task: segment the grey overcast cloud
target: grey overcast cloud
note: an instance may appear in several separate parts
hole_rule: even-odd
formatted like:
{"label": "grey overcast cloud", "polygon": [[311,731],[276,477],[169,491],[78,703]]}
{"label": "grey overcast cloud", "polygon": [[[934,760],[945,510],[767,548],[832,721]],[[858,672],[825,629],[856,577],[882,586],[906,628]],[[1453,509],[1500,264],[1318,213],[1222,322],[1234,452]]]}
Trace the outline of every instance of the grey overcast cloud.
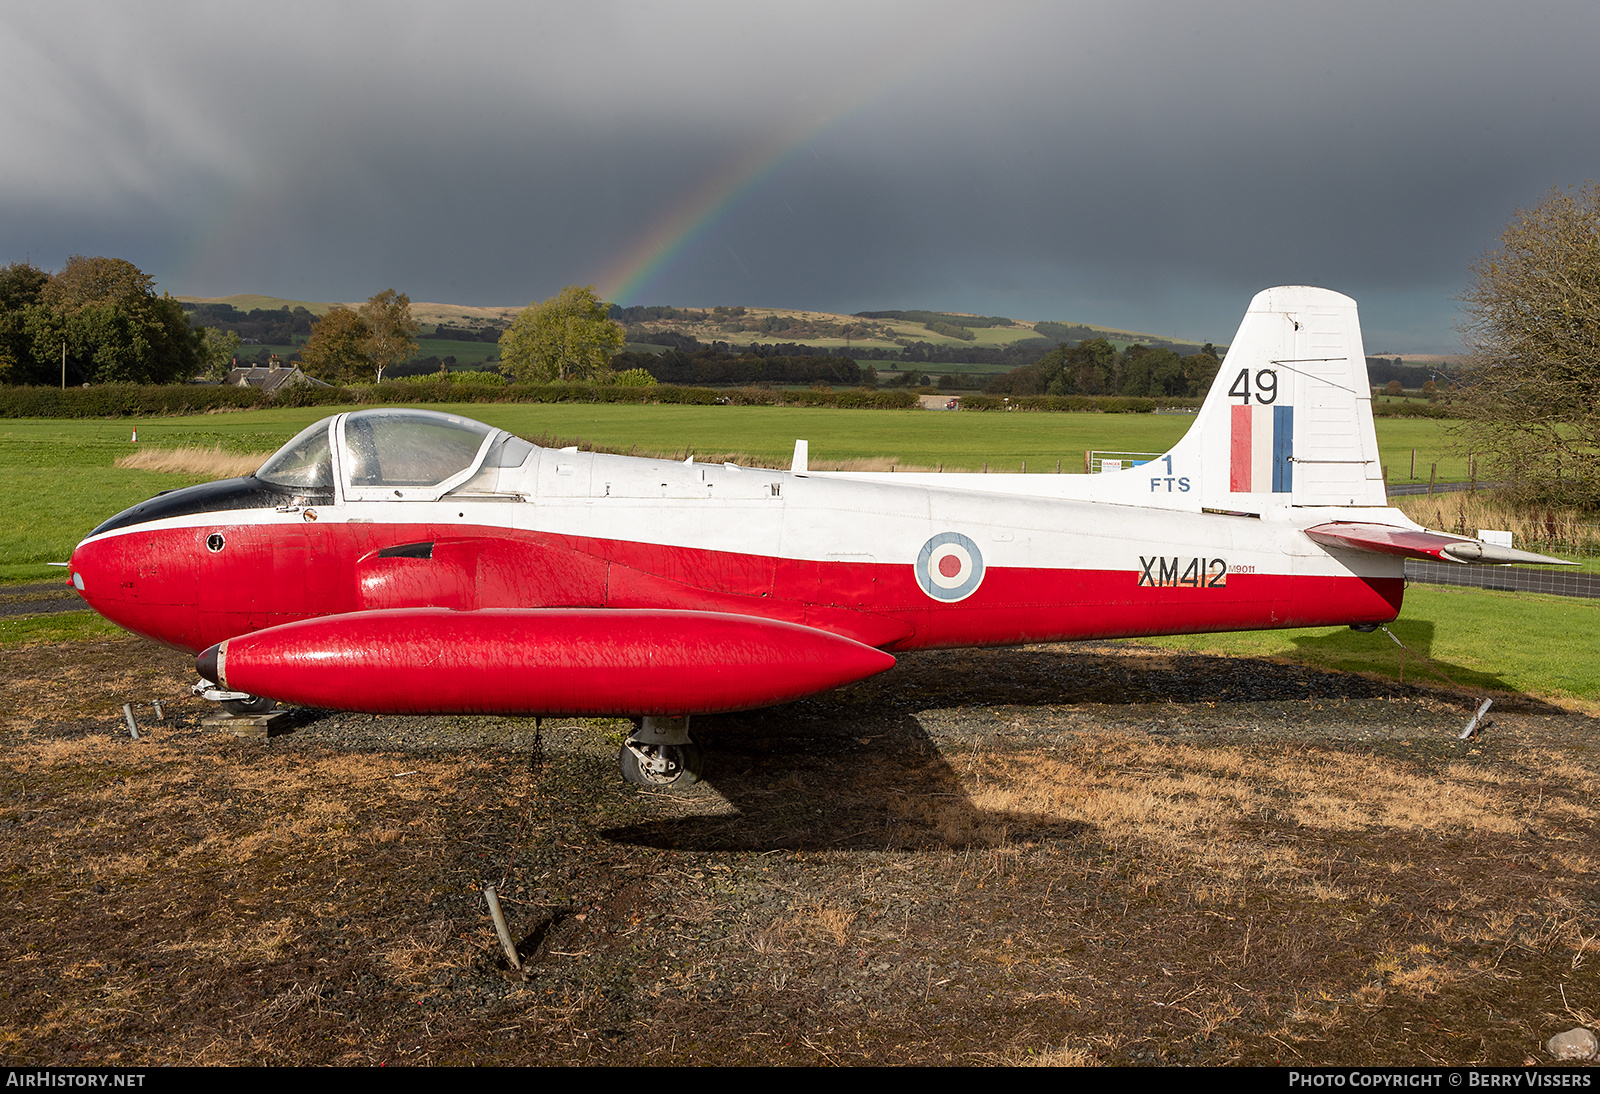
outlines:
{"label": "grey overcast cloud", "polygon": [[849,311],[913,307],[1098,323],[1198,339],[1229,340],[1252,293],[1278,283],[1322,284],[1359,300],[1369,352],[1450,352],[1458,346],[1456,294],[1513,213],[1559,186],[1600,177],[1600,4],[1447,2],[896,2],[280,3],[0,4],[0,263],[27,260],[53,270],[75,253],[129,258],[177,295],[260,293],[296,299],[354,301],[391,286],[419,301],[518,305],[585,282],[620,304],[741,304]]}

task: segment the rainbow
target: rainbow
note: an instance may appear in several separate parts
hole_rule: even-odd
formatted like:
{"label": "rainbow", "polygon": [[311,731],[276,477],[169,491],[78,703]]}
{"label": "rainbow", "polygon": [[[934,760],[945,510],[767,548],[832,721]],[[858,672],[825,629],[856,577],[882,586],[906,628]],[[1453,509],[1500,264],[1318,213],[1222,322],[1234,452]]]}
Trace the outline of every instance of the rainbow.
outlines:
{"label": "rainbow", "polygon": [[[877,67],[871,76],[832,109],[790,127],[782,136],[761,142],[728,161],[670,207],[622,253],[614,257],[594,280],[600,298],[621,304],[633,302],[675,263],[723,223],[732,219],[740,207],[803,152],[860,113],[881,96],[921,72],[937,69],[959,50],[970,50],[977,44],[974,38],[955,35],[943,47]],[[1019,15],[992,26],[984,38],[1000,37]]]}
{"label": "rainbow", "polygon": [[783,142],[765,141],[727,162],[720,171],[702,180],[695,188],[683,195],[621,254],[615,257],[595,282],[602,299],[621,303],[631,301],[719,222],[726,219],[767,180],[775,176],[795,153],[812,142],[831,122],[804,126],[804,134]]}

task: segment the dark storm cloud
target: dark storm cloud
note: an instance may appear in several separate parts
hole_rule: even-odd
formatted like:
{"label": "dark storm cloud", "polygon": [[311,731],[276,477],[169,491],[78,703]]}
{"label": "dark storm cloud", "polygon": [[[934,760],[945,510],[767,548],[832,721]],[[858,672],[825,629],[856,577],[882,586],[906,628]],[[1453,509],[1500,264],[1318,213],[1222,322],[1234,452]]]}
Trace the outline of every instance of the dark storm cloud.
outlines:
{"label": "dark storm cloud", "polygon": [[913,306],[1092,321],[1225,340],[1255,289],[1288,281],[1327,284],[1361,301],[1371,350],[1448,348],[1466,262],[1491,244],[1514,208],[1597,173],[1600,81],[1589,58],[1600,16],[1592,4],[806,4],[782,6],[689,3],[669,5],[62,5],[0,15],[0,259],[57,265],[71,252],[122,254],[150,270],[173,292],[355,300],[392,284],[419,299],[513,304],[615,273],[647,243],[671,244],[697,194],[725,199],[627,302],[741,303],[846,309]]}

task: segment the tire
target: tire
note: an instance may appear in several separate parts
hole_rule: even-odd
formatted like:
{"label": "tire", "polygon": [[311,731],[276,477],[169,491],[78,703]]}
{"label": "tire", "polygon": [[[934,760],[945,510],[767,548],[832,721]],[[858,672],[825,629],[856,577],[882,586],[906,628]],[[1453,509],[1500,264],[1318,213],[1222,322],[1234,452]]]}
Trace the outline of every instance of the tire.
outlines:
{"label": "tire", "polygon": [[648,746],[663,749],[670,769],[664,774],[658,774],[643,767],[637,754],[624,743],[619,756],[619,765],[622,776],[627,783],[639,786],[658,788],[668,787],[683,788],[698,782],[702,778],[703,756],[698,745],[691,743],[683,745]]}
{"label": "tire", "polygon": [[262,713],[273,709],[276,705],[276,701],[265,697],[252,696],[246,699],[230,700],[224,700],[220,703],[228,713],[235,715],[244,715]]}

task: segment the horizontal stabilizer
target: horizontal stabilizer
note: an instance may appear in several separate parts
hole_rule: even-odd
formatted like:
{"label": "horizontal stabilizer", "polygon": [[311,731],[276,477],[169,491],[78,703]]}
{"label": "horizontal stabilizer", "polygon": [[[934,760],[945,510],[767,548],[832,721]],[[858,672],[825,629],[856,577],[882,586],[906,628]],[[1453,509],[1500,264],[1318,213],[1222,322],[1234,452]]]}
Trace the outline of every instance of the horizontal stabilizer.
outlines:
{"label": "horizontal stabilizer", "polygon": [[1345,548],[1425,560],[1479,564],[1509,564],[1513,563],[1575,565],[1567,560],[1435,532],[1368,523],[1335,522],[1306,528],[1306,535],[1324,547]]}

